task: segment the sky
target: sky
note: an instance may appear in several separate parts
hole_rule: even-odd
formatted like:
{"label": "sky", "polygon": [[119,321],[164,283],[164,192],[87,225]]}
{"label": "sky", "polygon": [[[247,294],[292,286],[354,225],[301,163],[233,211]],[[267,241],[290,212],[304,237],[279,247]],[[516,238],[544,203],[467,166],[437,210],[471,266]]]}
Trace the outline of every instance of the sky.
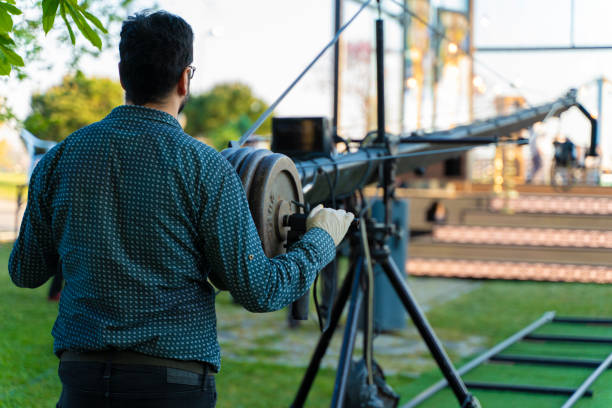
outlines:
{"label": "sky", "polygon": [[[197,71],[192,83],[192,92],[201,92],[211,88],[215,83],[239,80],[250,85],[258,96],[270,103],[275,100],[328,41],[332,36],[333,0],[236,0],[232,1],[214,0],[159,0],[160,7],[184,17],[192,26],[195,34],[194,63]],[[491,99],[494,95],[520,92],[532,104],[547,102],[560,96],[572,87],[582,87],[580,93],[581,102],[595,112],[596,95],[592,80],[602,76],[612,78],[612,50],[533,53],[476,53],[476,73],[486,81],[487,93],[476,100],[476,111],[485,114],[490,111]],[[475,46],[490,46],[569,45],[572,35],[570,31],[571,0],[475,0]],[[331,116],[331,53],[328,53],[277,108],[278,115]],[[575,0],[574,41],[576,45],[612,45],[612,25],[608,22],[612,11],[612,0]],[[5,95],[19,117],[23,118],[28,114],[30,94],[58,83],[65,70],[59,63],[56,69],[48,73],[33,73],[33,80],[21,84],[12,80],[0,85],[0,93]],[[86,74],[117,78],[118,53],[111,50],[98,59],[85,59],[81,67]],[[393,54],[401,45],[400,32],[394,22],[388,22],[386,45],[391,54],[387,66],[387,76],[399,79],[400,72],[399,53]],[[563,133],[571,134],[579,144],[586,143],[586,122],[574,111],[554,125]],[[372,40],[374,12],[368,12],[361,15],[345,34],[347,39]],[[606,146],[606,156],[612,156],[612,118],[612,105],[610,98],[612,87],[604,88],[604,107],[602,140]],[[66,46],[54,47],[47,47],[47,59],[59,62],[67,56]],[[432,3],[452,8],[461,8],[466,3],[462,0],[432,0]],[[395,101],[400,97],[396,81],[388,80],[387,97]],[[357,10],[354,2],[345,0],[345,19]],[[390,125],[399,121],[399,112],[390,105]],[[346,117],[359,122],[360,111],[351,108]],[[520,90],[513,89],[500,76],[516,84]],[[149,2],[140,0],[144,7]]]}

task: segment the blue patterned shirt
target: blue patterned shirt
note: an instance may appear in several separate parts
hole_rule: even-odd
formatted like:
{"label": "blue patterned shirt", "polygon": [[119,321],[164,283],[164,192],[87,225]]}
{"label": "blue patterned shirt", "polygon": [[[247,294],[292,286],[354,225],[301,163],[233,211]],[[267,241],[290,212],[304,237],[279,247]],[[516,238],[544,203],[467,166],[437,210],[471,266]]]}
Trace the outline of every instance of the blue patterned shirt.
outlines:
{"label": "blue patterned shirt", "polygon": [[115,108],[106,118],[75,132],[45,155],[32,174],[27,207],[19,235],[9,259],[9,272],[16,286],[33,288],[44,284],[60,267],[66,283],[61,296],[58,316],[53,328],[54,352],[59,355],[63,350],[84,351],[112,349],[130,350],[160,357],[208,362],[220,369],[220,354],[216,329],[215,290],[207,281],[208,273],[214,273],[226,286],[236,301],[252,312],[268,312],[284,307],[306,293],[316,275],[336,255],[333,240],[325,230],[313,228],[285,254],[270,259],[265,256],[241,183],[233,167],[216,151],[186,134],[173,116],[160,111],[139,106],[127,105]]}

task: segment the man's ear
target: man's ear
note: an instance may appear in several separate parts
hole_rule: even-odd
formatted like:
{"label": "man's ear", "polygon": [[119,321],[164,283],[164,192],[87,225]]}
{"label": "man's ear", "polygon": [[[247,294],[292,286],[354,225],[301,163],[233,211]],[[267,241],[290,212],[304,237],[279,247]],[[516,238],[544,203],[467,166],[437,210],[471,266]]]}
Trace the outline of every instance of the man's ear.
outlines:
{"label": "man's ear", "polygon": [[187,95],[189,88],[189,80],[190,68],[185,68],[181,76],[177,85],[177,92],[180,97],[183,97]]}
{"label": "man's ear", "polygon": [[119,76],[120,84],[124,91],[125,91],[125,87],[123,82],[122,79],[120,71],[121,73],[121,64],[119,61],[118,66]]}

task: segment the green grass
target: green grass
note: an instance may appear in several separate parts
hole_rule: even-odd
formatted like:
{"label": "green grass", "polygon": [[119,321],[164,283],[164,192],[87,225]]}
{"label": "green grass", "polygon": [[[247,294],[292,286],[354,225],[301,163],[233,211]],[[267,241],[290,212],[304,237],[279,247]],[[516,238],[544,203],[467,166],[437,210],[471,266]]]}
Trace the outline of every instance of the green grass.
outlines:
{"label": "green grass", "polygon": [[[432,310],[428,313],[429,321],[443,340],[475,335],[485,337],[490,347],[516,332],[541,316],[545,311],[554,310],[560,316],[608,317],[612,315],[612,285],[561,283],[488,281],[478,289]],[[511,366],[494,364],[479,367],[464,377],[468,381],[506,382],[521,384],[542,384],[554,386],[578,386],[593,370],[532,366]],[[505,352],[511,354],[544,355],[604,359],[612,350],[612,345],[524,343],[515,344]],[[474,391],[485,407],[510,407],[532,408],[560,407],[567,398],[562,397],[491,391]],[[590,325],[586,326],[554,323],[540,328],[536,333],[602,336],[612,337],[612,330],[608,327]],[[612,373],[607,372],[591,387],[595,392],[595,398],[581,400],[576,407],[601,408],[612,406]],[[417,381],[406,385],[399,384],[396,388],[407,402],[409,395],[415,395],[442,377],[437,371],[423,374]],[[423,408],[455,406],[453,395],[449,390],[445,390],[423,404]],[[466,357],[457,367],[472,359]]]}
{"label": "green grass", "polygon": [[[488,346],[495,344],[538,318],[547,310],[557,310],[559,315],[606,317],[612,315],[612,287],[600,285],[486,281],[476,290],[432,309],[427,313],[432,325],[443,341],[481,336]],[[19,289],[13,286],[6,272],[10,245],[0,244],[0,294],[0,407],[53,407],[61,390],[57,374],[57,360],[52,353],[52,339],[50,333],[57,311],[57,305],[46,301],[47,286],[34,290]],[[222,372],[216,377],[219,396],[218,407],[284,407],[291,403],[303,375],[304,368],[284,365],[241,361],[242,354],[232,349],[233,358],[224,358]],[[466,380],[525,383],[564,386],[577,386],[592,370],[498,364],[480,367],[466,376]],[[539,355],[544,354],[602,359],[612,350],[609,345],[590,345],[519,343],[506,352]],[[476,391],[477,395],[485,407],[501,408],[506,407],[538,408],[559,407],[565,399],[561,397],[482,391]],[[415,379],[400,375],[388,376],[388,383],[402,395],[402,404],[441,377],[438,370],[432,370]],[[328,406],[332,391],[335,373],[329,368],[320,371],[309,397],[307,407]],[[592,387],[596,397],[582,400],[577,406],[584,408],[607,408],[612,406],[612,371],[605,373]],[[274,342],[282,333],[261,336],[256,342],[257,349],[248,351],[248,356],[267,356],[275,351],[267,347],[267,341]],[[451,393],[445,389],[422,407],[457,407],[456,403]],[[554,324],[543,328],[538,332],[582,334],[574,325]],[[608,328],[588,326],[586,333],[590,335],[612,335]],[[218,306],[239,313],[228,297],[219,296]],[[457,366],[469,360],[470,356],[463,359]]]}
{"label": "green grass", "polygon": [[[4,173],[0,172],[0,199],[15,200],[17,196],[17,186],[26,184],[27,178],[25,174],[21,173]],[[25,189],[24,192],[23,200],[27,199],[26,198],[27,189]]]}
{"label": "green grass", "polygon": [[431,324],[442,336],[462,336],[469,334],[486,337],[490,345],[512,334],[537,319],[546,311],[555,310],[558,316],[575,316],[608,317],[612,315],[612,285],[565,283],[498,281],[487,281],[478,289],[432,310],[428,314]]}

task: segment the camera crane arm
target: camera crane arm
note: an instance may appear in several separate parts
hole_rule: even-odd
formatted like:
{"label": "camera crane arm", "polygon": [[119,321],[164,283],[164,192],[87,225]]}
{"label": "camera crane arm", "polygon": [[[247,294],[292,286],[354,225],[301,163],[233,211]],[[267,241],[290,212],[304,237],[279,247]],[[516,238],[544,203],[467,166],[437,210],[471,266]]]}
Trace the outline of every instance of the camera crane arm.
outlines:
{"label": "camera crane arm", "polygon": [[459,156],[463,152],[481,145],[500,142],[513,133],[530,127],[551,116],[557,116],[573,107],[578,107],[591,123],[591,141],[590,154],[595,156],[596,146],[596,131],[597,121],[577,100],[576,91],[572,89],[564,96],[554,101],[537,106],[519,110],[512,114],[500,116],[447,130],[424,133],[414,132],[408,135],[389,137],[390,141],[397,146],[395,155],[390,155],[385,145],[374,143],[350,153],[302,160],[298,158],[293,158],[302,186],[305,201],[312,205],[331,200],[331,195],[340,198],[348,196],[367,185],[378,181],[378,164],[386,160],[395,159],[397,164],[397,174],[407,173],[439,161]]}

